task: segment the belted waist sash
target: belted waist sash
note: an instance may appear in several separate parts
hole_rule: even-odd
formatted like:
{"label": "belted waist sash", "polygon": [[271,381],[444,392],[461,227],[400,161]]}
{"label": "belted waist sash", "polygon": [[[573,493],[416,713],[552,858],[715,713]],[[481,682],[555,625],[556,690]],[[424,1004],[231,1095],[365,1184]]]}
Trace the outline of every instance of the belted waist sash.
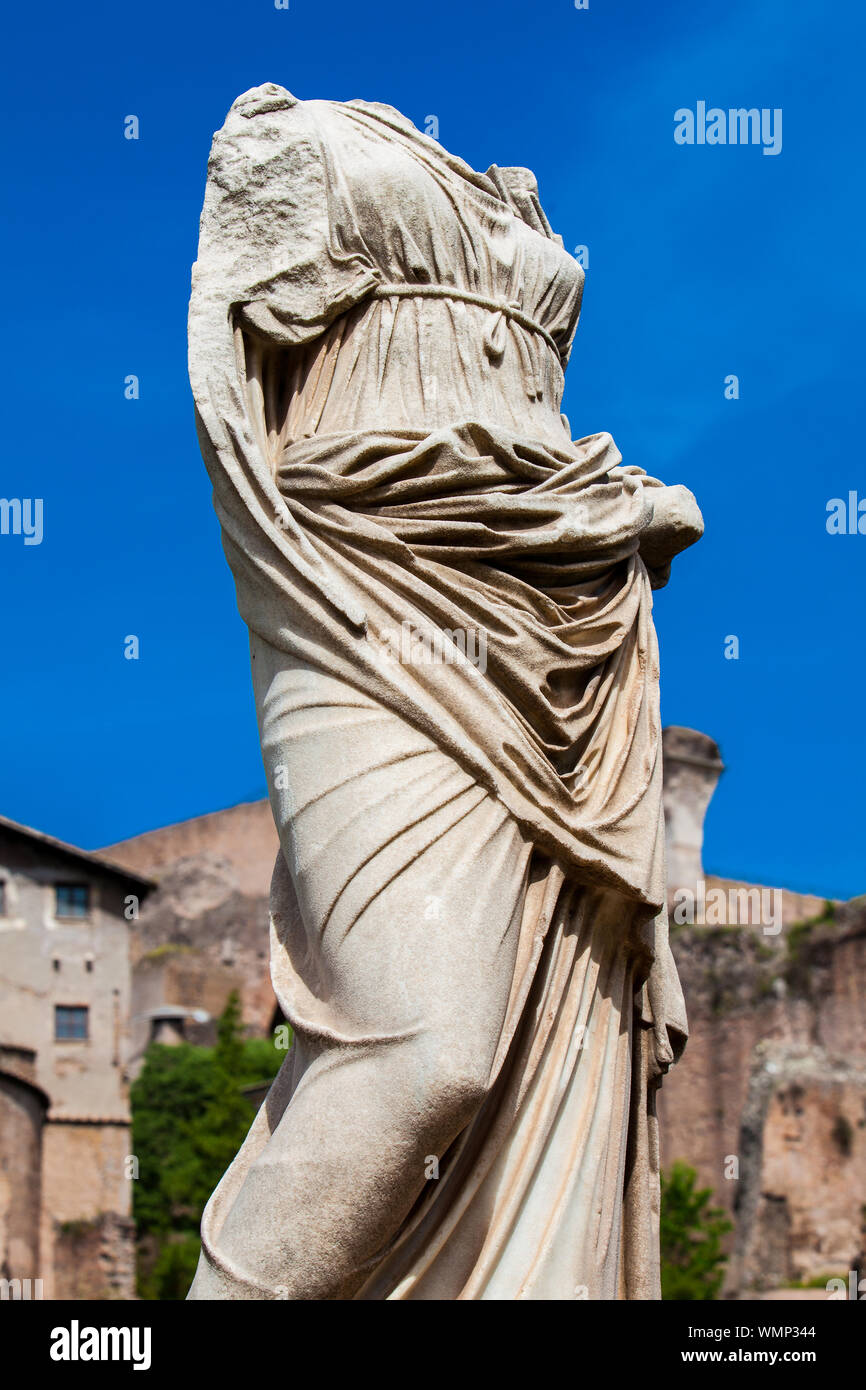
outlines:
{"label": "belted waist sash", "polygon": [[[425,283],[382,283],[373,292],[372,297],[381,299],[394,298],[432,298],[457,300],[478,305],[515,322],[525,329],[542,337],[554,352],[561,364],[561,354],[558,346],[547,330],[521,310],[516,302],[499,300],[453,286]],[[502,354],[492,346],[495,326],[485,345],[497,355]]]}

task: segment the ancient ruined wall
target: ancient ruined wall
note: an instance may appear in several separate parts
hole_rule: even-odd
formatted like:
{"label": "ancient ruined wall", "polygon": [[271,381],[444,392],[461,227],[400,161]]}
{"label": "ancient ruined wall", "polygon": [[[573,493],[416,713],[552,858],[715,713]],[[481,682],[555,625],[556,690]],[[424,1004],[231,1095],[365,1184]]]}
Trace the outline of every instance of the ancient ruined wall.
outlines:
{"label": "ancient ruined wall", "polygon": [[820,1046],[792,1046],[767,1041],[756,1049],[741,1131],[742,1164],[736,1204],[737,1226],[730,1277],[731,1285],[760,1290],[834,1277],[846,1278],[853,1268],[866,1275],[866,1096],[866,1063],[829,1057]]}
{"label": "ancient ruined wall", "polygon": [[682,1062],[665,1079],[659,1099],[663,1166],[681,1158],[697,1168],[701,1183],[709,1186],[736,1220],[727,1288],[764,1289],[848,1271],[864,1248],[864,1203],[866,1199],[866,1031],[863,1002],[866,995],[866,908],[855,902],[810,925],[788,925],[775,937],[766,937],[760,927],[675,928],[672,947],[683,979],[692,1034]]}
{"label": "ancient ruined wall", "polygon": [[[158,890],[146,905],[137,929],[133,973],[133,1057],[137,1063],[149,1039],[149,1018],[160,1004],[205,1011],[214,1021],[222,1011],[231,991],[238,990],[244,1023],[251,1032],[262,1035],[271,1027],[276,1004],[269,974],[269,929],[267,883],[256,896],[243,893],[233,866],[225,857],[204,853],[164,868]],[[186,1031],[200,1041],[212,1041],[213,1024]]]}
{"label": "ancient ruined wall", "polygon": [[42,1182],[42,1139],[47,1097],[24,1078],[2,1068],[16,1060],[8,1057],[5,1049],[0,1049],[0,1279],[44,1279],[40,1253],[40,1225]]}
{"label": "ancient ruined wall", "polygon": [[0,1278],[40,1280],[42,1298],[134,1298],[134,1230],[130,1215],[132,1172],[127,1160],[130,1148],[128,1123],[55,1122],[47,1115],[49,1098],[26,1078],[26,1070],[36,1071],[33,1051],[0,1047]]}
{"label": "ancient ruined wall", "polygon": [[866,915],[866,903],[857,902],[842,908],[838,915],[841,930],[836,936],[828,932],[815,935],[811,948],[820,975],[815,1002],[817,1016],[816,1040],[834,1055],[853,1059],[866,1056],[866,931],[859,930],[859,923]]}
{"label": "ancient ruined wall", "polygon": [[[268,894],[278,843],[269,802],[247,803],[152,832],[110,847],[104,853],[118,863],[158,879],[159,888],[146,905],[136,931],[134,944],[132,1051],[135,1068],[150,1038],[150,1015],[161,1004],[204,1010],[215,1020],[233,989],[239,991],[243,1021],[249,1030],[263,1035],[271,1025],[276,1007],[268,969]],[[186,1035],[207,1042],[214,1029],[186,1022]]]}
{"label": "ancient ruined wall", "polygon": [[134,1228],[131,1218],[131,1199],[134,1168],[128,1162],[131,1148],[129,1124],[49,1123],[45,1129],[43,1170],[42,1241],[46,1256],[46,1298],[134,1298]]}
{"label": "ancient ruined wall", "polygon": [[69,1222],[57,1228],[54,1234],[53,1278],[50,1293],[46,1291],[45,1297],[62,1300],[130,1300],[135,1298],[135,1230],[133,1220],[110,1213],[102,1213],[99,1217],[86,1221],[81,1219]]}
{"label": "ancient ruined wall", "polygon": [[258,896],[268,891],[278,847],[278,840],[269,802],[264,800],[239,805],[149,832],[106,848],[101,854],[122,866],[159,879],[163,871],[181,860],[208,854],[226,860],[232,868],[238,892],[250,896]]}
{"label": "ancient ruined wall", "polygon": [[[690,1024],[690,1039],[683,1059],[665,1079],[659,1099],[663,1167],[678,1159],[688,1162],[735,1221],[727,1290],[763,1290],[846,1270],[862,1245],[863,1202],[866,1192],[862,1150],[863,1127],[861,1070],[866,1064],[866,914],[858,904],[842,907],[807,894],[741,883],[704,873],[702,823],[722,766],[716,743],[696,731],[673,727],[664,731],[664,792],[672,946],[682,980]],[[838,1141],[851,1133],[850,1153],[841,1154]]]}

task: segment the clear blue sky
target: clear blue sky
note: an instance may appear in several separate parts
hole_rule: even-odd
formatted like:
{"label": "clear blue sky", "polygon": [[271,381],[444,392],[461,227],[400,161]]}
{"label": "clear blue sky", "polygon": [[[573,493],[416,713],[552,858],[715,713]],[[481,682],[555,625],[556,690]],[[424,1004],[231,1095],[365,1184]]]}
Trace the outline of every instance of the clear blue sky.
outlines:
{"label": "clear blue sky", "polygon": [[[0,496],[44,498],[44,542],[0,535],[0,812],[88,848],[264,793],[245,640],[197,446],[186,371],[185,315],[210,138],[239,92],[272,79],[302,97],[367,98],[396,105],[420,126],[435,113],[442,143],[481,170],[492,162],[533,167],[549,217],[569,248],[589,245],[588,286],[564,404],[575,436],[610,429],[626,460],[695,491],[708,531],[657,598],[664,722],[691,725],[716,737],[728,767],[707,819],[708,870],[843,897],[863,891],[865,536],[826,534],[827,499],[866,491],[863,440],[863,33],[861,7],[750,0],[710,6],[682,0],[514,3],[295,0],[282,12],[269,0],[73,5],[52,2],[8,12],[2,86],[5,218],[4,428]],[[783,109],[783,151],[766,157],[760,147],[676,145],[673,112],[702,100],[709,106]],[[141,660],[124,660],[123,638],[139,635]],[[140,376],[141,399],[124,400],[126,374]],[[123,139],[125,115],[140,117],[140,140]],[[724,660],[726,635],[740,637],[740,660]],[[740,400],[724,400],[727,374],[739,375]]]}

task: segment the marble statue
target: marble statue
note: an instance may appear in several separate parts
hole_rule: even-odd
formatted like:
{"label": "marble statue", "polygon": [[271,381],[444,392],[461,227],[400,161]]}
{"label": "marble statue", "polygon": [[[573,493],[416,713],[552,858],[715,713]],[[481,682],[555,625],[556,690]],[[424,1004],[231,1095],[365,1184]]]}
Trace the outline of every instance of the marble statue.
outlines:
{"label": "marble statue", "polygon": [[573,441],[560,405],[585,274],[547,222],[529,169],[473,170],[387,104],[299,99],[269,83],[239,97],[213,142],[190,307],[190,371],[202,448],[249,642],[261,746],[281,848],[271,887],[271,980],[296,1039],[246,1140],[206,1207],[193,1299],[658,1299],[656,1084],[684,1046],[687,1019],[666,932],[657,651],[650,591],[666,582],[672,557],[702,534],[694,497],[626,465],[606,432]]}

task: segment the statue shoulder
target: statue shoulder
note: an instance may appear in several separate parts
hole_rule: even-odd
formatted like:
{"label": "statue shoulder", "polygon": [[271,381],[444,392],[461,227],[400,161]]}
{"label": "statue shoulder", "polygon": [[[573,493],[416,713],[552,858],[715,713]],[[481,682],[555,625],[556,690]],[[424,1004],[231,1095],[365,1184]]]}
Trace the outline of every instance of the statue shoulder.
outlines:
{"label": "statue shoulder", "polygon": [[252,88],[242,94],[233,102],[230,112],[244,117],[248,119],[260,114],[290,109],[299,104],[298,99],[285,88],[274,83],[269,82]]}

